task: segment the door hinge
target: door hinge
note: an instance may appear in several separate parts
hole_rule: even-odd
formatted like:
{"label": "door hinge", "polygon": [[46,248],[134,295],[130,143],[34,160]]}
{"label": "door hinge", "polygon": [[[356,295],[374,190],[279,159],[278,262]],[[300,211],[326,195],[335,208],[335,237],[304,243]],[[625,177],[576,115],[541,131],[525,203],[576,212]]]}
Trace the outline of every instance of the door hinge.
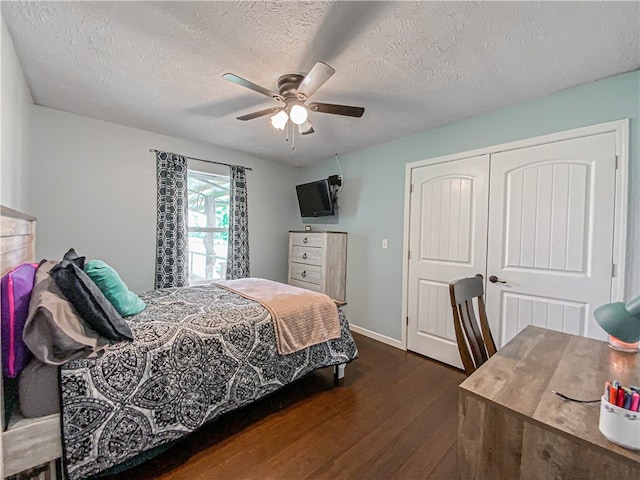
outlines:
{"label": "door hinge", "polygon": [[408,254],[408,260],[412,259],[411,258],[411,252],[409,249]]}
{"label": "door hinge", "polygon": [[619,158],[617,154],[615,157],[614,165],[614,169],[617,170],[618,168]]}
{"label": "door hinge", "polygon": [[407,315],[406,317],[406,325],[408,326],[409,321],[409,317]]}
{"label": "door hinge", "polygon": [[614,264],[616,263],[612,264],[612,268],[611,275],[612,277],[616,277],[617,274],[616,269],[616,264]]}
{"label": "door hinge", "polygon": [[414,185],[412,183],[410,186],[410,193],[413,193],[414,189]]}

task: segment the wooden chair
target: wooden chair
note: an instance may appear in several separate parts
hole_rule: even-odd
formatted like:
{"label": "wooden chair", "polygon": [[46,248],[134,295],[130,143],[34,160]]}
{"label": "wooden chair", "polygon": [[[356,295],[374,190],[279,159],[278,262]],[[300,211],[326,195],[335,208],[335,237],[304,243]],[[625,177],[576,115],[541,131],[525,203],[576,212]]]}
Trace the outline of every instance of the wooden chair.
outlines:
{"label": "wooden chair", "polygon": [[[483,279],[482,274],[478,274],[474,277],[461,279],[449,284],[449,288],[454,320],[454,325],[459,352],[467,375],[470,375],[493,355],[497,352],[487,319],[484,300]],[[476,320],[473,305],[473,298],[477,298],[478,310],[480,318],[480,329]]]}

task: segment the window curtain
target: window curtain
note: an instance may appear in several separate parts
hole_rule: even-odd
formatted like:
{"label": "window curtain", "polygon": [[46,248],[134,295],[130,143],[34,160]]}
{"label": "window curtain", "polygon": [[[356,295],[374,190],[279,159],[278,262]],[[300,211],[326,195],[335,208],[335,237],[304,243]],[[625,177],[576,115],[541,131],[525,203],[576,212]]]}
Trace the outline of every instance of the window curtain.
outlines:
{"label": "window curtain", "polygon": [[247,193],[245,168],[240,166],[230,166],[230,191],[229,220],[228,251],[227,260],[226,279],[229,280],[248,277],[250,269],[249,264],[248,212],[247,205]]}
{"label": "window curtain", "polygon": [[188,285],[188,198],[187,165],[186,157],[172,153],[164,152],[156,152],[157,168],[157,214],[155,279],[154,288],[180,287]]}

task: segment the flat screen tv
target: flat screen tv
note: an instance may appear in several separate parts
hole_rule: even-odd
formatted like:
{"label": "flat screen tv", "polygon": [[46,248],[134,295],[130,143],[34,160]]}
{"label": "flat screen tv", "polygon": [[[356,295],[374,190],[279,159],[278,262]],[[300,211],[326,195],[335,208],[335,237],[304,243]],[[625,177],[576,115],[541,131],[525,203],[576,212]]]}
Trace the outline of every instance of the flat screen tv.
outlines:
{"label": "flat screen tv", "polygon": [[329,183],[327,179],[321,180],[299,185],[296,188],[301,215],[303,217],[312,217],[329,216],[334,215],[334,208],[329,187]]}

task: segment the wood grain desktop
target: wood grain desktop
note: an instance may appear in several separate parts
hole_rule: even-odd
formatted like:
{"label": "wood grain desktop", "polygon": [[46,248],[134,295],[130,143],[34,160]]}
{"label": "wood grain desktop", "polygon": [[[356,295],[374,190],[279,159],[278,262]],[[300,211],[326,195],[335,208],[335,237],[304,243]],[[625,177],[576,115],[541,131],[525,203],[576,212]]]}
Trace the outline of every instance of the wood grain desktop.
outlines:
{"label": "wood grain desktop", "polygon": [[640,452],[621,447],[607,440],[600,432],[598,426],[600,403],[585,404],[564,400],[554,394],[554,390],[578,399],[599,399],[603,394],[605,381],[619,380],[623,385],[640,385],[640,355],[614,351],[604,342],[532,326],[528,326],[461,384],[459,390],[458,467],[461,479],[499,479],[570,478],[591,479],[614,478],[640,478]]}

